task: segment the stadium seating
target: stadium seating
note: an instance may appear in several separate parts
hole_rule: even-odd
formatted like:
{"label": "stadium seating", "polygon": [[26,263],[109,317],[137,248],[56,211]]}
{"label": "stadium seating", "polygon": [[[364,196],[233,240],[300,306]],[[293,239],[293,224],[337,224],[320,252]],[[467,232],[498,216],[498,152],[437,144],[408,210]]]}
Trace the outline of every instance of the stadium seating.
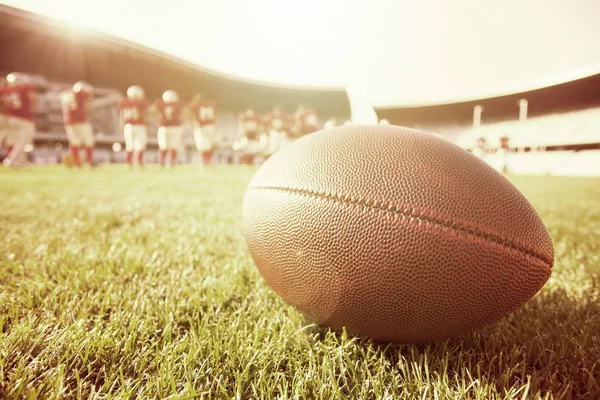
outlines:
{"label": "stadium seating", "polygon": [[488,145],[493,148],[499,147],[499,139],[503,136],[509,136],[511,148],[535,148],[555,146],[578,145],[600,143],[600,108],[592,108],[582,110],[529,118],[526,122],[512,121],[504,121],[481,125],[480,127],[469,129],[459,136],[456,143],[465,148],[472,149],[476,147],[476,138],[485,137]]}
{"label": "stadium seating", "polygon": [[600,108],[590,108],[581,110],[533,117],[523,122],[514,120],[497,122],[466,130],[456,140],[457,144],[477,153],[477,138],[485,138],[487,148],[481,158],[497,169],[502,169],[503,157],[495,151],[500,147],[500,137],[508,136],[510,150],[505,159],[508,172],[516,174],[547,175],[600,176],[600,149],[595,149],[600,143]]}

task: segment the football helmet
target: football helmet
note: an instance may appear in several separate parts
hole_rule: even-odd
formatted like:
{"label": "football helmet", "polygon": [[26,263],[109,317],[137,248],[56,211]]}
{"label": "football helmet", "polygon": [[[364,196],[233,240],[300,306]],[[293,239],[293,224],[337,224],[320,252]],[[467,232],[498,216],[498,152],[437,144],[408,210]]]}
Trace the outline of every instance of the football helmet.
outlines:
{"label": "football helmet", "polygon": [[93,86],[90,84],[86,82],[82,81],[77,81],[73,86],[73,91],[77,93],[79,92],[83,92],[91,94],[93,91]]}
{"label": "football helmet", "polygon": [[30,83],[30,80],[29,76],[23,73],[14,72],[9,74],[6,77],[6,82],[9,87],[15,87],[24,85]]}
{"label": "football helmet", "polygon": [[127,97],[131,99],[140,99],[145,97],[145,94],[144,90],[141,86],[135,85],[131,85],[127,90]]}
{"label": "football helmet", "polygon": [[162,95],[162,100],[166,103],[174,103],[178,101],[179,101],[179,97],[176,91],[172,90],[166,90]]}

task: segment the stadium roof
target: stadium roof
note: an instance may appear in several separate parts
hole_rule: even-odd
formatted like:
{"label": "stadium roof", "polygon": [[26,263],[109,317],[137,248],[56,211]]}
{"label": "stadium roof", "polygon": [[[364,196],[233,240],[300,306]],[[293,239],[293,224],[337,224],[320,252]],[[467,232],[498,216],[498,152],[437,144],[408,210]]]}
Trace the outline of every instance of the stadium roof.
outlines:
{"label": "stadium roof", "polygon": [[431,0],[423,2],[402,0],[349,1],[345,0],[306,0],[299,2],[287,0],[180,0],[168,3],[140,0],[109,0],[88,2],[77,0],[4,0],[7,4],[126,39],[212,69],[254,81],[312,87],[345,87],[375,107],[428,105],[458,102],[504,95],[560,83],[600,72],[599,22],[600,4],[597,0],[506,0],[499,2],[475,0]]}
{"label": "stadium roof", "polygon": [[600,72],[594,75],[563,83],[525,91],[487,98],[473,99],[452,103],[423,105],[408,107],[377,107],[376,111],[379,118],[385,118],[396,124],[410,126],[439,126],[466,125],[470,124],[473,118],[473,108],[481,104],[484,108],[482,117],[484,121],[495,121],[517,119],[519,114],[519,99],[526,99],[528,103],[528,115],[533,116],[561,112],[600,106]]}
{"label": "stadium roof", "polygon": [[316,108],[324,115],[344,116],[350,114],[348,99],[344,90],[298,88],[269,85],[236,78],[203,68],[188,61],[109,35],[78,27],[47,17],[6,6],[0,4],[0,72],[20,71],[42,75],[51,80],[62,82],[74,82],[82,79],[99,86],[106,86],[124,91],[131,84],[142,85],[150,97],[158,97],[165,89],[176,89],[183,98],[190,98],[198,91],[237,111],[251,106],[260,111],[271,109],[274,104],[280,104],[284,109],[291,111],[300,104]]}

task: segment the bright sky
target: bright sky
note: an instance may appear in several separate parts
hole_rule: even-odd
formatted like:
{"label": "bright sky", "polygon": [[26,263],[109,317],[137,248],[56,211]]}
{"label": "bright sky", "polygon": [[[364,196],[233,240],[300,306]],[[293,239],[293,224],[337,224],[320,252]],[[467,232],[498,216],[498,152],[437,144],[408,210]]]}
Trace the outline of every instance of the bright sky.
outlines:
{"label": "bright sky", "polygon": [[347,87],[364,101],[376,106],[436,103],[492,95],[540,86],[600,70],[600,0],[422,0],[251,0],[109,0],[95,1],[73,0],[2,0],[5,4],[50,16],[114,35],[163,51],[226,74],[260,81],[297,86]]}

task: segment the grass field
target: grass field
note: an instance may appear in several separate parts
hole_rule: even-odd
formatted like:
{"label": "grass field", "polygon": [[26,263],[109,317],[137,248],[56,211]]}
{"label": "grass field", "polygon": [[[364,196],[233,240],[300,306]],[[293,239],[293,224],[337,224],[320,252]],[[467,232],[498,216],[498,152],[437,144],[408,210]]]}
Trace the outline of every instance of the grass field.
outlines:
{"label": "grass field", "polygon": [[260,277],[247,252],[241,230],[241,200],[253,169],[240,167],[156,169],[128,172],[123,166],[70,172],[61,168],[41,167],[23,171],[0,169],[0,398],[268,398],[331,399],[335,398],[478,399],[533,398],[556,399],[600,399],[600,179],[517,177],[511,178],[535,206],[548,226],[555,245],[556,261],[552,277],[539,294],[511,316],[466,337],[425,345],[384,345],[329,332],[310,323],[279,299]]}

